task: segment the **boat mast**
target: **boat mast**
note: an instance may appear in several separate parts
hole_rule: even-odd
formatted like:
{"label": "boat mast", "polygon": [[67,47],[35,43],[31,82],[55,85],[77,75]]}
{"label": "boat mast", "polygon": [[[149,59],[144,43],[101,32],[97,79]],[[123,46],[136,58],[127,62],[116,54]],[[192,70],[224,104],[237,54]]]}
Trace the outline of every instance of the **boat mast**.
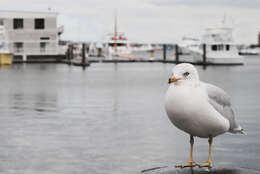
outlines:
{"label": "boat mast", "polygon": [[226,26],[226,14],[224,14],[222,21],[222,27],[225,28]]}
{"label": "boat mast", "polygon": [[117,51],[117,35],[118,37],[117,28],[117,12],[115,15],[114,31],[114,48],[115,54]]}

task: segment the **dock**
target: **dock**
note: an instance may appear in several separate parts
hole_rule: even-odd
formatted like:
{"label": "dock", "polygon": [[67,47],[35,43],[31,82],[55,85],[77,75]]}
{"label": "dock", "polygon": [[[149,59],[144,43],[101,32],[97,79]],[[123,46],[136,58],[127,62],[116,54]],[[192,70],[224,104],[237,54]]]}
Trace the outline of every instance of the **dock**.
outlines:
{"label": "dock", "polygon": [[28,55],[24,60],[23,56],[19,56],[15,55],[12,63],[64,63],[69,65],[73,65],[77,66],[86,67],[90,66],[91,63],[168,63],[173,64],[186,63],[190,63],[194,65],[211,66],[225,66],[244,65],[240,63],[219,63],[213,62],[208,61],[207,56],[206,49],[206,45],[203,46],[203,55],[200,61],[195,61],[189,57],[190,55],[183,54],[182,49],[178,44],[158,44],[162,47],[158,50],[146,51],[144,55],[138,56],[134,55],[130,57],[118,57],[108,58],[104,55],[99,57],[94,57],[88,56],[89,47],[87,43],[72,43],[68,45],[66,53],[63,55]]}
{"label": "dock", "polygon": [[69,65],[71,65],[80,66],[84,68],[88,66],[90,66],[90,64],[88,60],[88,57],[86,51],[87,50],[85,42],[84,44],[83,42],[81,47],[77,46],[79,45],[75,46],[74,44],[69,45],[67,51],[66,50],[66,55],[65,59],[61,60],[61,63],[65,63]]}

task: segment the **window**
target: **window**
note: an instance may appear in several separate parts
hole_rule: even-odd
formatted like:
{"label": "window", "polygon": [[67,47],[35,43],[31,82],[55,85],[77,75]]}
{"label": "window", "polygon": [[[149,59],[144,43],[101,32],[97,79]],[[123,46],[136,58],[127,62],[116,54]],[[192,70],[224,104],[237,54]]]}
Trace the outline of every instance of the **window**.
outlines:
{"label": "window", "polygon": [[218,45],[218,50],[223,50],[224,49],[224,45]]}
{"label": "window", "polygon": [[217,45],[212,45],[211,48],[213,51],[217,51]]}
{"label": "window", "polygon": [[50,37],[40,37],[40,40],[50,40]]}
{"label": "window", "polygon": [[229,51],[230,49],[230,45],[226,45],[226,50]]}
{"label": "window", "polygon": [[46,53],[46,42],[40,42],[40,52],[44,53],[45,51]]}
{"label": "window", "polygon": [[15,42],[14,45],[14,52],[18,53],[23,52],[23,43],[21,42]]}
{"label": "window", "polygon": [[44,19],[42,18],[39,18],[35,19],[35,29],[44,29],[45,25],[44,24]]}
{"label": "window", "polygon": [[14,20],[13,18],[13,28],[16,29],[23,29],[23,19],[19,18],[15,18]]}

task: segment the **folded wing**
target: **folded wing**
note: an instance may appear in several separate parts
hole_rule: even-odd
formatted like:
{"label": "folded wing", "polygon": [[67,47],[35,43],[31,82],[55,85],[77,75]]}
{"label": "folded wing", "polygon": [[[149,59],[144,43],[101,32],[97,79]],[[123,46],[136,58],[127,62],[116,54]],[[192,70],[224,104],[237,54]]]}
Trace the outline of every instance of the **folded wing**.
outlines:
{"label": "folded wing", "polygon": [[230,124],[230,128],[229,131],[233,133],[242,132],[243,131],[238,123],[236,122],[234,113],[231,107],[231,99],[229,95],[222,89],[218,87],[211,84],[206,83],[202,83],[203,87],[204,86],[208,96],[208,100],[209,102],[215,109],[217,111],[224,117],[229,120]]}

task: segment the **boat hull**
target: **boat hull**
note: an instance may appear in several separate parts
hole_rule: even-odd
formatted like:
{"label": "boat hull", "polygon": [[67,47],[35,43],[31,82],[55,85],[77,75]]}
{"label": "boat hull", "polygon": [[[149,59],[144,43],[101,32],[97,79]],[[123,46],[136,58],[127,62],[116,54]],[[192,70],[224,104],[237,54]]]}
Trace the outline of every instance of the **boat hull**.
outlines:
{"label": "boat hull", "polygon": [[231,58],[225,57],[226,58],[221,58],[207,57],[206,60],[207,63],[218,64],[233,64],[231,65],[239,64],[237,65],[242,64],[244,64],[244,59],[243,57],[239,57],[233,58],[235,57]]}
{"label": "boat hull", "polygon": [[[234,65],[240,65],[244,64],[245,60],[244,62],[244,57],[240,56],[242,57],[208,57],[207,55],[206,59],[206,63],[209,64],[225,64],[229,65],[227,64]],[[201,54],[200,58],[199,56],[193,58],[194,62],[201,63],[203,62],[203,58]]]}
{"label": "boat hull", "polygon": [[[207,55],[206,56],[206,63],[209,64],[215,64],[232,65],[241,65],[245,63],[245,59],[244,57],[237,54],[238,55],[230,54],[231,55],[218,54],[212,55],[214,54],[209,54]],[[194,52],[194,51],[190,54],[192,54],[193,61],[197,63],[203,63],[203,56],[202,52]]]}

